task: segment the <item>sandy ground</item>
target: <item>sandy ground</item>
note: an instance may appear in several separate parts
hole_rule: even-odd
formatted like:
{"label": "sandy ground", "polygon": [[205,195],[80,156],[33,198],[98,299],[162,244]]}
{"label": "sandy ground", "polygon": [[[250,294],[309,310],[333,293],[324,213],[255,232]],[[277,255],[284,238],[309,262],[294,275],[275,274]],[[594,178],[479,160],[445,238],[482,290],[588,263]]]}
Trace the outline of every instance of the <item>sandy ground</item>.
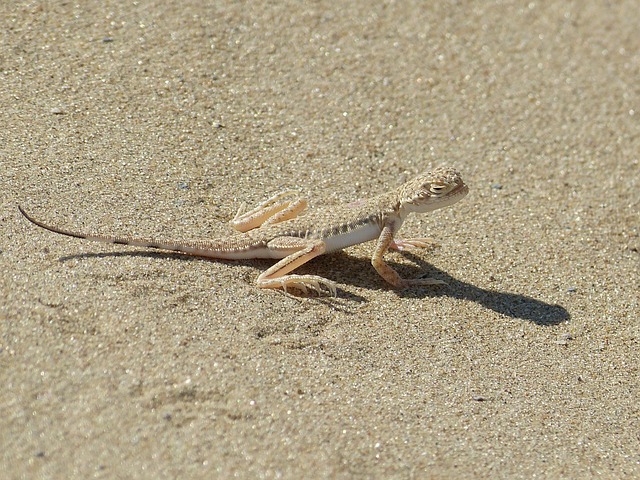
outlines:
{"label": "sandy ground", "polygon": [[[639,268],[640,42],[636,2],[343,2],[172,2],[141,2],[4,2],[1,8],[0,252],[0,470],[9,478],[378,478],[640,478]],[[316,205],[335,205],[381,192],[414,174],[440,164],[456,165],[470,186],[471,194],[455,207],[407,220],[404,236],[431,236],[443,245],[437,251],[389,255],[390,262],[407,278],[427,274],[448,281],[447,288],[392,291],[370,266],[371,243],[314,260],[300,271],[324,276],[339,283],[338,298],[295,297],[256,288],[254,280],[270,261],[219,262],[79,241],[40,230],[19,216],[18,203],[46,222],[79,229],[179,238],[210,238],[229,234],[228,220],[243,201],[253,205],[279,190],[296,187]]]}

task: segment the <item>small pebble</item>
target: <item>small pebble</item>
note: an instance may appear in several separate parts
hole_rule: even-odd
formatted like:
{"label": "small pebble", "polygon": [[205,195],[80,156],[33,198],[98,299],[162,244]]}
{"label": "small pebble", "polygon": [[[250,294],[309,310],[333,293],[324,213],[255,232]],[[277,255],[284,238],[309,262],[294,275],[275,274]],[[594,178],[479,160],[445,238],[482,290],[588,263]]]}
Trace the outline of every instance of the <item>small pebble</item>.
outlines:
{"label": "small pebble", "polygon": [[560,335],[556,341],[555,342],[556,344],[561,345],[568,345],[569,341],[574,339],[574,337],[569,333],[565,333],[561,335]]}

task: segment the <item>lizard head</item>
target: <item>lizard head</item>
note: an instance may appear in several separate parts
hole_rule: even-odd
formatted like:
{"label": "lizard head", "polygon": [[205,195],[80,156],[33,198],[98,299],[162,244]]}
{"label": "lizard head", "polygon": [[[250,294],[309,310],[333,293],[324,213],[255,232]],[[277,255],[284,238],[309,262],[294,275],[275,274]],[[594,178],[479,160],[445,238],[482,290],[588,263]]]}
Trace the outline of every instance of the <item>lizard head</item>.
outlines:
{"label": "lizard head", "polygon": [[415,212],[422,213],[432,211],[447,206],[451,205],[462,199],[468,192],[468,188],[457,171],[449,167],[440,167],[429,172],[421,174],[399,187],[401,202],[400,207],[409,212]]}

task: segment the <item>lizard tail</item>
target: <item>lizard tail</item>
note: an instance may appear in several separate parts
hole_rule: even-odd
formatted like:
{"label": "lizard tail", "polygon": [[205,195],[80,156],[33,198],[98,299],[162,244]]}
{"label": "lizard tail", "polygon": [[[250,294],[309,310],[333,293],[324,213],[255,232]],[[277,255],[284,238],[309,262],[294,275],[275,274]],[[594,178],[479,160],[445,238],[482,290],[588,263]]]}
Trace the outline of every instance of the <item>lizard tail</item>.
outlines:
{"label": "lizard tail", "polygon": [[18,206],[20,213],[29,221],[37,226],[49,231],[66,236],[98,242],[164,250],[169,251],[177,252],[190,255],[214,258],[226,259],[247,258],[244,256],[239,256],[238,248],[233,248],[232,241],[228,240],[194,241],[184,240],[161,240],[149,238],[141,238],[129,236],[116,236],[93,233],[84,233],[77,231],[64,229],[46,224],[32,217],[20,206]]}

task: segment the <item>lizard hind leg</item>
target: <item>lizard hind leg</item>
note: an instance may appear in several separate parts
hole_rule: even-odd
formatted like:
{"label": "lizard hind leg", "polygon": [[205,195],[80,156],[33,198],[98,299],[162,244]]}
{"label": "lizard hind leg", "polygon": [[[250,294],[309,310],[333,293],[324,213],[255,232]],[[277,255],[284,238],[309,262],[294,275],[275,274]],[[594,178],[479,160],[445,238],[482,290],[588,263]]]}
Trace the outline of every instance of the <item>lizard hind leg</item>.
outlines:
{"label": "lizard hind leg", "polygon": [[296,237],[278,237],[268,242],[268,248],[274,252],[287,255],[257,278],[257,285],[261,288],[281,288],[286,292],[288,288],[296,288],[307,294],[308,288],[321,294],[325,288],[332,296],[336,296],[337,292],[335,284],[329,280],[317,275],[306,275],[288,274],[292,271],[315,257],[323,254],[327,250],[324,242],[320,240],[309,240]]}
{"label": "lizard hind leg", "polygon": [[294,218],[302,212],[307,206],[306,200],[299,198],[295,198],[287,200],[282,199],[288,196],[297,195],[297,191],[285,191],[277,194],[268,199],[249,211],[242,213],[246,205],[242,204],[234,218],[229,222],[233,228],[241,232],[245,232],[263,226],[277,223]]}

